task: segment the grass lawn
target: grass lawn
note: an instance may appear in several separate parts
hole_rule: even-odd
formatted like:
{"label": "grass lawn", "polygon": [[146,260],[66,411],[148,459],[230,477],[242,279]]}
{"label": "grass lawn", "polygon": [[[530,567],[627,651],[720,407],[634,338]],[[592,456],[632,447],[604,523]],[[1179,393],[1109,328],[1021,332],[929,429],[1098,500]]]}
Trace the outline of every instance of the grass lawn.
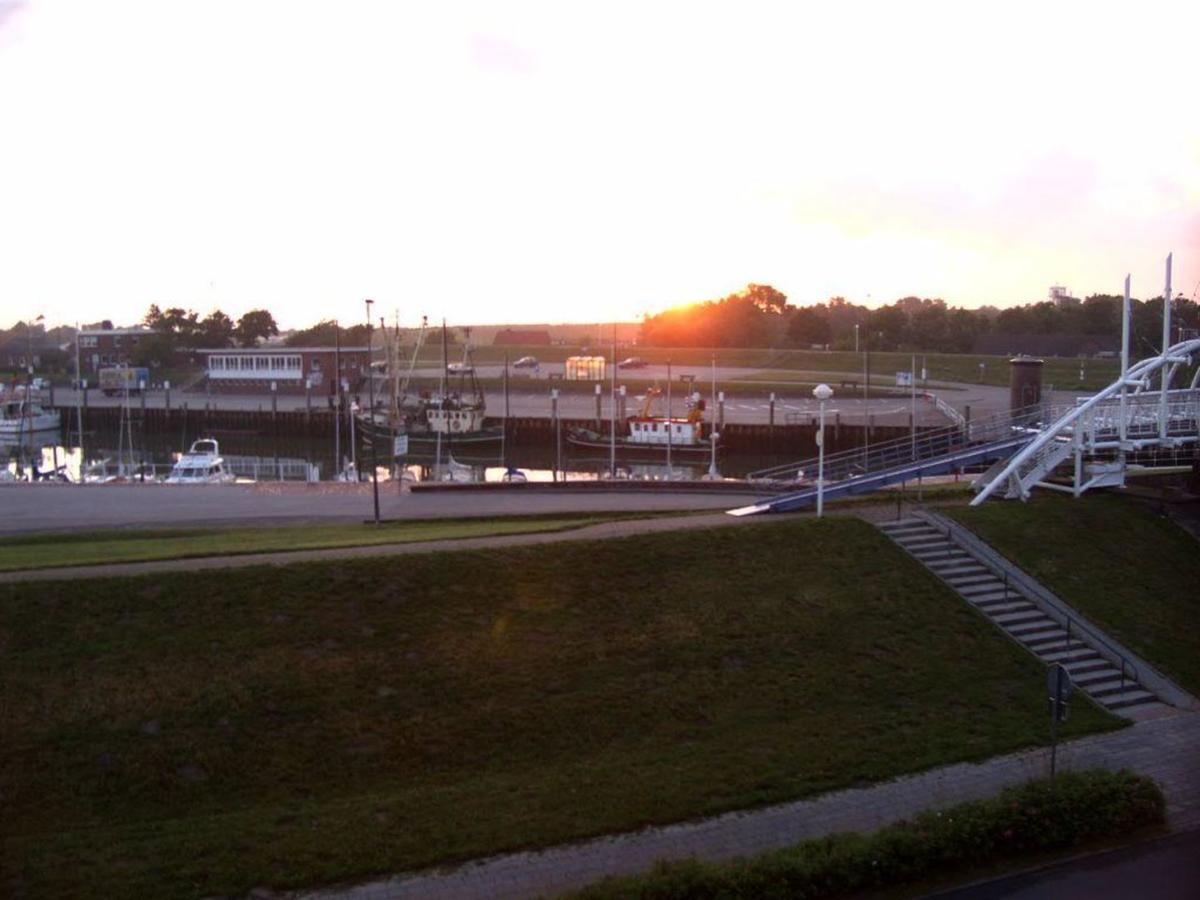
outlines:
{"label": "grass lawn", "polygon": [[260,527],[168,529],[142,529],[77,533],[45,533],[8,537],[0,545],[0,571],[155,560],[414,542],[567,530],[607,521],[643,517],[647,514],[612,514],[598,513],[572,516],[517,516],[500,518],[412,520],[375,525],[354,523]]}
{"label": "grass lawn", "polygon": [[1200,618],[1200,547],[1196,539],[1168,519],[1156,515],[1151,506],[1134,498],[1096,493],[1078,499],[1038,493],[1029,503],[990,502],[980,507],[945,510],[1088,617],[1194,694],[1200,694],[1200,636],[1195,627]]}
{"label": "grass lawn", "polygon": [[[0,895],[103,897],[200,896],[333,883],[795,798],[1048,742],[1042,668],[871,526],[855,519],[808,519],[544,546],[78,582],[0,585],[0,796]],[[1121,727],[1116,718],[1081,702],[1064,729],[1069,736]]]}

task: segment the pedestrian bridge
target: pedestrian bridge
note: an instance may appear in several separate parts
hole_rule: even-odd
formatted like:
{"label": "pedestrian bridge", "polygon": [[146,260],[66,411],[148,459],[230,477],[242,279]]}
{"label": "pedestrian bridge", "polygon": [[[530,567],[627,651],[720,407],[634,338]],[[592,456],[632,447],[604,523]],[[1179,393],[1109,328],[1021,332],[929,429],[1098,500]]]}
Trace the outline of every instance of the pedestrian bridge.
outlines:
{"label": "pedestrian bridge", "polygon": [[[1069,404],[1041,404],[974,422],[959,422],[942,429],[826,456],[823,494],[829,499],[869,493],[888,486],[992,463],[992,467],[974,483],[978,490],[973,506],[1002,491],[1005,497],[1027,499],[1034,487],[1046,487],[1079,495],[1092,488],[1124,485],[1131,455],[1149,452],[1152,459],[1169,464],[1193,459],[1200,436],[1200,367],[1185,388],[1170,387],[1179,375],[1200,362],[1200,340],[1192,339],[1170,347],[1163,353],[1130,366],[1122,377],[1098,393]],[[782,485],[794,484],[796,489],[729,512],[738,516],[799,510],[817,503],[817,457],[751,474],[775,492]]]}

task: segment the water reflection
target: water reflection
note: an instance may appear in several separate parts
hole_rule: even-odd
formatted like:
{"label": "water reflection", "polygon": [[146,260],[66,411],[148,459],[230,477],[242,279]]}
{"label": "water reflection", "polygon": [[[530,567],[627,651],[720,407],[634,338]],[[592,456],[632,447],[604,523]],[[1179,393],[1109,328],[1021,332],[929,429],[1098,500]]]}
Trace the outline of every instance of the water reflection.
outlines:
{"label": "water reflection", "polygon": [[[65,480],[163,479],[182,453],[198,435],[104,431],[84,432],[83,451],[74,428],[66,435],[53,431],[25,435],[21,441],[0,439],[0,480],[30,480],[36,471],[40,479],[56,473]],[[564,447],[560,458],[552,446],[509,445],[488,454],[449,452],[439,462],[432,452],[411,454],[394,466],[381,458],[378,472],[381,480],[400,478],[411,481],[443,480],[489,482],[521,479],[533,482],[592,480],[612,478],[608,456],[574,455]],[[349,446],[344,437],[339,460],[332,439],[273,436],[250,432],[214,431],[222,456],[232,463],[230,467],[242,480],[335,480],[341,472],[369,480],[371,459],[369,445]],[[708,463],[692,463],[638,462],[617,459],[616,478],[636,480],[693,480],[708,476]],[[725,454],[720,461],[720,475],[737,478],[757,468],[790,461],[790,457],[767,454]]]}

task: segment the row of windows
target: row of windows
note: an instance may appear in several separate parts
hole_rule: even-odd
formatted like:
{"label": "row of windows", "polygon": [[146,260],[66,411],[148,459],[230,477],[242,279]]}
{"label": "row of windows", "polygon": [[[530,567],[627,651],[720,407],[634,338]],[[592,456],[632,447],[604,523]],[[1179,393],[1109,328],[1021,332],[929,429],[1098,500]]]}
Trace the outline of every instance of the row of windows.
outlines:
{"label": "row of windows", "polygon": [[292,370],[298,372],[301,368],[301,357],[297,355],[257,355],[248,355],[210,356],[208,366],[210,371],[279,371]]}

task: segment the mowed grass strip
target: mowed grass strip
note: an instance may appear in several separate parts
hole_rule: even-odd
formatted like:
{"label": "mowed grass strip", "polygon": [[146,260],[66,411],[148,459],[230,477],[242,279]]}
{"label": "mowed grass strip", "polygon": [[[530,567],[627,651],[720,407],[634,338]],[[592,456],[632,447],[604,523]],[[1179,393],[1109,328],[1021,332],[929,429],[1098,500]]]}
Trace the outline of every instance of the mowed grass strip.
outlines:
{"label": "mowed grass strip", "polygon": [[1195,538],[1140,499],[1112,494],[1090,493],[1076,500],[1062,496],[1037,494],[1029,503],[991,502],[976,508],[965,507],[945,510],[1089,618],[1194,694],[1200,694],[1200,549]]}
{"label": "mowed grass strip", "polygon": [[[533,547],[122,579],[0,586],[0,776],[3,891],[39,896],[142,897],[200,896],[334,883],[781,801],[1047,742],[1042,668],[871,526],[851,518],[789,521]],[[1081,701],[1065,729],[1068,736],[1119,727],[1120,721]]]}
{"label": "mowed grass strip", "polygon": [[384,523],[380,525],[353,523],[259,527],[212,527],[185,529],[144,529],[64,534],[46,533],[5,538],[0,547],[0,571],[9,571],[99,564],[230,555],[443,540],[569,530],[601,522],[645,517],[653,514],[599,513],[573,516],[522,516],[463,519],[430,519]]}

